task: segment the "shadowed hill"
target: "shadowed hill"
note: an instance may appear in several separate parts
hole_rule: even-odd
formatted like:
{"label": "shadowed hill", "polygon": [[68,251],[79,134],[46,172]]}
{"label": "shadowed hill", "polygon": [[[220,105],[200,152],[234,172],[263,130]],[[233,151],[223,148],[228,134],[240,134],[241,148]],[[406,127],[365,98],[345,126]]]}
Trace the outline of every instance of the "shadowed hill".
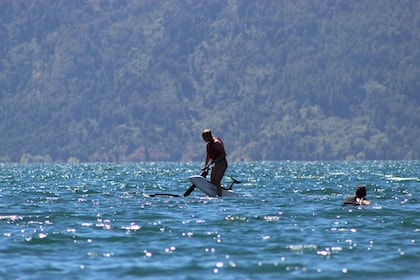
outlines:
{"label": "shadowed hill", "polygon": [[200,135],[202,128],[213,128],[214,134],[223,138],[230,160],[331,160],[354,159],[420,159],[419,79],[420,5],[418,1],[241,1],[38,1],[2,1],[0,5],[0,161],[8,162],[53,161],[177,161],[203,160],[204,148]]}

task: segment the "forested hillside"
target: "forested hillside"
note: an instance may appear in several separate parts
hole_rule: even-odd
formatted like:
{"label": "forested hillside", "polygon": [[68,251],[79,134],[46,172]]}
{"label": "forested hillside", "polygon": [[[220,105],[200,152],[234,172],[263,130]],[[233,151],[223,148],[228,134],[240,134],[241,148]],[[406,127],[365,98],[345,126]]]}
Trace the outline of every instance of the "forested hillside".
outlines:
{"label": "forested hillside", "polygon": [[0,162],[56,161],[61,162],[122,161],[187,161],[204,159],[204,144],[200,136],[202,129],[210,128],[223,139],[230,160],[297,160],[420,159],[420,2],[416,0],[387,1],[305,0],[258,1],[194,0],[74,0],[0,1]]}

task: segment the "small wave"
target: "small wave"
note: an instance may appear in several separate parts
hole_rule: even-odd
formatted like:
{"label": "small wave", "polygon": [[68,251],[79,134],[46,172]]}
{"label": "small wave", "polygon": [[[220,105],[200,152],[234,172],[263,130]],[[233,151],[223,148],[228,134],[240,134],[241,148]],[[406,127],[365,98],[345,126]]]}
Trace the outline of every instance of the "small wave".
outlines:
{"label": "small wave", "polygon": [[385,175],[385,178],[392,181],[415,181],[420,182],[420,178],[414,177],[399,177],[391,175]]}
{"label": "small wave", "polygon": [[23,220],[24,218],[23,216],[13,215],[2,215],[4,216],[0,216],[0,220],[11,220],[9,221]]}

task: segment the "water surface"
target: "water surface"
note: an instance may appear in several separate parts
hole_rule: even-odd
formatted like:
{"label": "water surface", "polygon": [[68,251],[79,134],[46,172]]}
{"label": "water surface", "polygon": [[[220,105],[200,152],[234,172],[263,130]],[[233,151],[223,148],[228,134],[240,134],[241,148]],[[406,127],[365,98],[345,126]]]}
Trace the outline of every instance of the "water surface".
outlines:
{"label": "water surface", "polygon": [[[235,187],[238,197],[222,199],[210,198],[196,190],[188,197],[148,197],[143,194],[168,193],[182,195],[189,186],[188,176],[199,173],[200,163],[57,164],[1,164],[0,174],[0,279],[260,279],[416,279],[420,255],[419,239],[420,229],[419,209],[420,161],[364,161],[358,162],[265,162],[231,163],[223,183],[228,186],[230,175],[243,182]],[[353,194],[358,184],[365,184],[372,206],[342,207],[345,197]]]}

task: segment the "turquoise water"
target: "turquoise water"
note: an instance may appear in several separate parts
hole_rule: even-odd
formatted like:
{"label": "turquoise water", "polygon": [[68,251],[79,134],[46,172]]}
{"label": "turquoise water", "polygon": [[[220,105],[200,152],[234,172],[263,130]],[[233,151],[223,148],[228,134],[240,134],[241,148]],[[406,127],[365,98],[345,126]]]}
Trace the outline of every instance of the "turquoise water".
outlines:
{"label": "turquoise water", "polygon": [[[196,189],[189,197],[148,197],[143,194],[168,193],[182,195],[189,186],[188,176],[198,173],[201,163],[77,164],[37,164],[31,165],[1,164],[0,173],[0,279],[259,279],[416,279],[420,256],[420,217],[419,213],[420,161],[376,161],[372,162],[267,162],[231,163],[226,175],[243,181],[234,188],[240,197],[223,199],[207,198]],[[372,205],[360,207],[342,207],[345,197],[353,194],[358,183],[366,186]],[[228,176],[223,182],[227,185],[230,181]]]}

